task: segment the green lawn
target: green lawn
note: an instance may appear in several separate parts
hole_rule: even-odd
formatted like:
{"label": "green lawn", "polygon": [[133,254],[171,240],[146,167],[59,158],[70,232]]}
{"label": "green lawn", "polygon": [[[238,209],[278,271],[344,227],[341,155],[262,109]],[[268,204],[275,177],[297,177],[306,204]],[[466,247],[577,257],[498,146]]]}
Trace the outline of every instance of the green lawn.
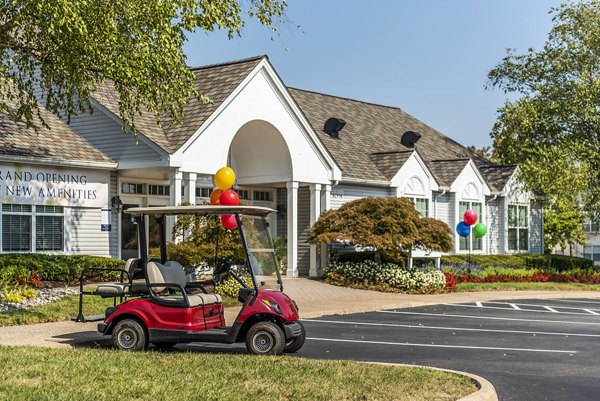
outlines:
{"label": "green lawn", "polygon": [[[79,302],[79,296],[68,296],[59,301],[35,307],[28,310],[22,310],[11,312],[0,313],[0,327],[5,326],[30,324],[68,320],[77,315]],[[113,298],[108,298],[104,299],[97,296],[84,296],[84,315],[98,315],[104,313],[107,307],[113,305]],[[238,300],[226,296],[222,296],[225,307],[239,305]]]}
{"label": "green lawn", "polygon": [[506,283],[502,282],[503,283],[458,283],[453,292],[495,291],[525,291],[536,290],[540,291],[544,290],[549,291],[574,291],[578,290],[583,291],[600,291],[600,285],[594,284],[570,283],[542,282],[525,282],[521,283],[515,282],[510,282]]}
{"label": "green lawn", "polygon": [[56,349],[29,347],[0,347],[0,400],[98,400],[255,400],[259,399],[300,400],[456,400],[476,391],[476,386],[467,378],[443,372],[416,368],[395,367],[344,361],[332,361],[287,357],[258,357],[254,356],[181,352],[146,352],[134,353],[96,349]]}

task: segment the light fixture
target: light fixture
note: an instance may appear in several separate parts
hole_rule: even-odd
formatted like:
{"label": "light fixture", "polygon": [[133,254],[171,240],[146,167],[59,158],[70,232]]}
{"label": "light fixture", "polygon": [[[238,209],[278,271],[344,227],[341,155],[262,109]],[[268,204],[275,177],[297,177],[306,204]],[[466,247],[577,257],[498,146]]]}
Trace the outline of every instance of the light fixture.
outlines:
{"label": "light fixture", "polygon": [[120,198],[119,196],[113,196],[111,199],[111,207],[116,210],[117,213],[120,213],[123,207],[123,203]]}

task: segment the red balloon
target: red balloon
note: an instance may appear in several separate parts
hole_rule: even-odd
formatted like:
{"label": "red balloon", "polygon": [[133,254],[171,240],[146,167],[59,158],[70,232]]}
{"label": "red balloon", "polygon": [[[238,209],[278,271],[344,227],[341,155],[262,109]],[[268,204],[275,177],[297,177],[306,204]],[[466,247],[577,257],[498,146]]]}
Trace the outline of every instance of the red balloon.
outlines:
{"label": "red balloon", "polygon": [[220,197],[223,192],[223,190],[217,188],[213,190],[210,195],[210,204],[213,205],[219,205],[220,203]]}
{"label": "red balloon", "polygon": [[470,226],[474,225],[477,221],[478,217],[477,212],[476,212],[472,210],[466,210],[463,216],[463,220],[466,224]]}
{"label": "red balloon", "polygon": [[235,229],[238,227],[235,215],[229,214],[225,215],[221,215],[221,221],[223,225],[226,229]]}
{"label": "red balloon", "polygon": [[229,189],[224,191],[223,192],[219,197],[220,203],[220,205],[225,206],[235,206],[239,205],[239,197],[237,193],[233,190]]}

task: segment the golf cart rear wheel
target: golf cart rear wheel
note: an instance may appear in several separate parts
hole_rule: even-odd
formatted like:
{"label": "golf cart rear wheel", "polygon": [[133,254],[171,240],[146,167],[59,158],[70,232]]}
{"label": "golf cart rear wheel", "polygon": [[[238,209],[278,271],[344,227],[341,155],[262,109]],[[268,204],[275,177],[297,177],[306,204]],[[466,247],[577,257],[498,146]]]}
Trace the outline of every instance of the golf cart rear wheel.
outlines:
{"label": "golf cart rear wheel", "polygon": [[301,327],[301,334],[297,337],[291,339],[287,341],[284,348],[284,352],[289,353],[293,353],[298,351],[304,345],[306,337],[306,334],[305,329],[301,322],[297,322]]}
{"label": "golf cart rear wheel", "polygon": [[253,325],[249,330],[246,336],[246,345],[249,352],[256,355],[282,355],[285,345],[285,337],[283,332],[277,324],[266,321],[262,321]]}
{"label": "golf cart rear wheel", "polygon": [[141,351],[147,349],[148,341],[144,327],[137,321],[133,319],[124,319],[117,323],[112,333],[112,340],[115,347],[121,350],[130,351]]}

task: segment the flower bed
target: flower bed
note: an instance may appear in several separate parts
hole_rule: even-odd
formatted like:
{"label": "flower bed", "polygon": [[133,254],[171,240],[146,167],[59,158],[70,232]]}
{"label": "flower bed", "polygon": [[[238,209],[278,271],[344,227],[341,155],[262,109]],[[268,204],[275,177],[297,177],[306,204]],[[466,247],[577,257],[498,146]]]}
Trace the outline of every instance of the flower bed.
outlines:
{"label": "flower bed", "polygon": [[341,286],[345,286],[357,288],[371,288],[384,291],[395,291],[425,293],[439,292],[444,289],[445,282],[445,278],[443,273],[434,269],[424,268],[416,268],[410,269],[390,263],[382,264],[367,260],[359,263],[351,263],[349,262],[332,265],[325,275],[325,279],[329,284]]}

